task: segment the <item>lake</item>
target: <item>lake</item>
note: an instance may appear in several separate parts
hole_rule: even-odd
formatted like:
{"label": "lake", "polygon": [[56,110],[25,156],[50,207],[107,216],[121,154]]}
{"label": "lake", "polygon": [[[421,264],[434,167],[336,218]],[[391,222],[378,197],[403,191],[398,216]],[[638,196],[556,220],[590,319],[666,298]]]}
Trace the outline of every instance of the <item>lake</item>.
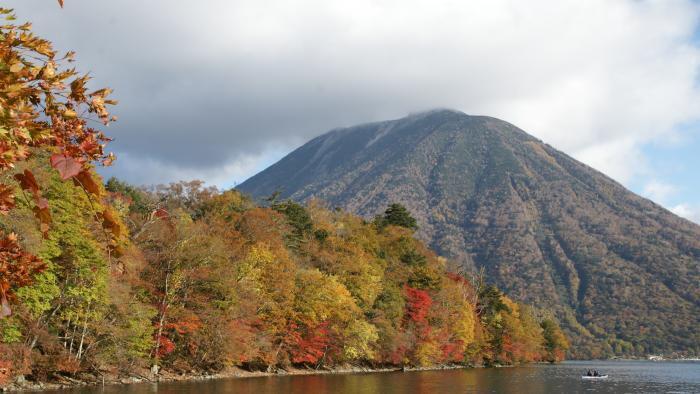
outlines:
{"label": "lake", "polygon": [[[140,384],[57,391],[56,393],[116,393],[139,394],[153,393],[178,394],[190,393],[203,394],[223,393],[260,394],[274,393],[297,394],[335,393],[339,394],[444,393],[700,393],[700,362],[597,361],[571,361],[555,365],[531,365],[512,368],[468,369],[437,371],[320,375],[262,377],[188,382],[179,382],[152,384]],[[580,376],[590,367],[610,376],[607,380],[583,381]]]}

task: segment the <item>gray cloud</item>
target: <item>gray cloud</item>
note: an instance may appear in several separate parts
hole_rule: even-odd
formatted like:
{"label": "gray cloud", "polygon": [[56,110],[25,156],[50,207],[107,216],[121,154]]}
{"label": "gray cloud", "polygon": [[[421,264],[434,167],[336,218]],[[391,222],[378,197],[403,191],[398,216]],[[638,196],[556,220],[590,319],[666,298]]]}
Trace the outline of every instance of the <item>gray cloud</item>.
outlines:
{"label": "gray cloud", "polygon": [[334,127],[394,117],[429,108],[446,107],[503,118],[624,182],[649,172],[639,148],[648,142],[678,135],[677,125],[695,121],[700,114],[700,94],[696,82],[700,52],[692,42],[700,10],[692,1],[493,1],[382,1],[330,2],[326,0],[276,1],[67,0],[65,10],[46,0],[9,0],[21,19],[33,20],[36,31],[53,40],[59,48],[77,50],[79,67],[94,72],[95,86],[110,85],[121,103],[115,111],[121,119],[108,130],[116,139],[111,148],[122,158],[107,174],[116,174],[139,184],[197,177],[223,186],[241,180],[303,141]]}

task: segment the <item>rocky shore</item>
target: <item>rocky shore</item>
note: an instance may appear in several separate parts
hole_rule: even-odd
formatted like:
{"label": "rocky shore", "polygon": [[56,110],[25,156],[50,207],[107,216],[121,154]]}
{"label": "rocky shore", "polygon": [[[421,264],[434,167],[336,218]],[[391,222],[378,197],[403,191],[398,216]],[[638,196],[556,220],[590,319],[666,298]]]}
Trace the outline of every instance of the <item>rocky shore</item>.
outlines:
{"label": "rocky shore", "polygon": [[428,367],[399,367],[377,368],[347,365],[345,366],[327,369],[297,368],[279,369],[273,372],[257,371],[250,371],[235,367],[213,373],[192,371],[187,373],[180,373],[164,370],[157,374],[152,374],[150,370],[145,370],[123,376],[109,375],[83,374],[75,377],[55,376],[48,382],[37,382],[28,380],[21,376],[17,377],[10,383],[0,387],[0,392],[23,392],[70,389],[83,386],[120,385],[143,383],[150,383],[184,381],[201,381],[215,379],[240,378],[249,378],[269,376],[283,376],[306,375],[363,373],[368,373],[424,371],[472,368],[482,366],[462,365],[444,365]]}

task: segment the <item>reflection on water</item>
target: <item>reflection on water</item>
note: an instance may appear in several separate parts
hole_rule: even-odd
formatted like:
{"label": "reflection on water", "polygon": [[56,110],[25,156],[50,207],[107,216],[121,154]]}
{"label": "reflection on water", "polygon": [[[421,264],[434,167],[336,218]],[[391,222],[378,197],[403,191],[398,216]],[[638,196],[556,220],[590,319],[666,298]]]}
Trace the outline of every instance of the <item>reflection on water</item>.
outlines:
{"label": "reflection on water", "polygon": [[[668,392],[683,393],[700,393],[700,362],[665,362],[661,363],[620,361],[622,362],[568,362],[557,365],[534,365],[512,368],[451,370],[447,371],[404,372],[303,376],[269,377],[215,380],[203,382],[144,384],[64,391],[60,393],[120,393],[137,394],[156,393],[174,394],[186,393],[205,394],[222,393],[261,394],[274,393],[297,394],[333,393],[344,394],[348,393],[371,394],[416,393],[422,394],[445,393],[646,393]],[[610,375],[610,379],[598,381],[584,381],[579,377],[589,368],[595,368]]]}

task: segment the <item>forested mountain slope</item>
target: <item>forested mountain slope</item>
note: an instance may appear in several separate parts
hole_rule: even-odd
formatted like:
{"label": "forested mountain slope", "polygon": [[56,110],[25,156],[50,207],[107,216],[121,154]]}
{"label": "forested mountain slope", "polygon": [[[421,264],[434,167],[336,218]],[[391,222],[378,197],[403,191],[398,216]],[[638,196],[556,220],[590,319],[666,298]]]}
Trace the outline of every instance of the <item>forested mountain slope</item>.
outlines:
{"label": "forested mountain slope", "polygon": [[577,353],[582,357],[679,351],[700,352],[700,227],[633,193],[611,179],[503,121],[488,117],[467,115],[458,111],[438,110],[394,120],[333,130],[308,142],[272,166],[241,184],[238,189],[261,199],[279,190],[282,196],[301,201],[317,198],[370,218],[391,202],[402,202],[418,219],[420,237],[439,253],[454,259],[469,271],[484,267],[489,279],[501,286],[511,297],[555,309],[575,338]]}

